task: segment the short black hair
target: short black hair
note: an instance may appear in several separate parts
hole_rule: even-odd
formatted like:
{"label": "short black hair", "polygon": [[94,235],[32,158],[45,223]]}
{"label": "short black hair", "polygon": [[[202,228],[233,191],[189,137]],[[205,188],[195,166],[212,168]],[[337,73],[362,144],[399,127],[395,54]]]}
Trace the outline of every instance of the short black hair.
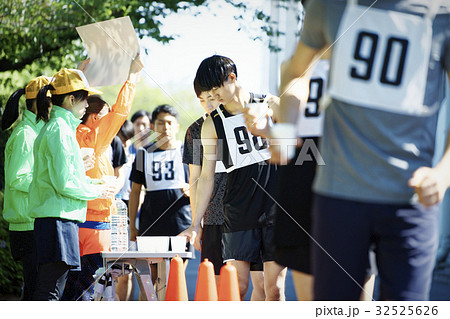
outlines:
{"label": "short black hair", "polygon": [[140,111],[136,111],[132,116],[131,119],[130,119],[133,124],[138,118],[146,116],[148,117],[151,122],[151,115],[148,111],[144,110],[138,110]]}
{"label": "short black hair", "polygon": [[237,69],[235,63],[230,59],[226,57],[218,55],[215,55],[210,57],[203,60],[198,68],[194,81],[194,89],[198,97],[202,93],[200,92],[209,91],[216,87],[221,87],[231,73],[233,73],[237,76]]}
{"label": "short black hair", "polygon": [[165,104],[164,104],[156,107],[152,113],[151,123],[155,124],[154,123],[154,122],[159,114],[162,113],[167,113],[171,115],[177,119],[178,122],[179,118],[179,115],[177,110],[172,106]]}
{"label": "short black hair", "polygon": [[128,120],[125,120],[118,133],[118,134],[122,135],[125,140],[127,140],[133,137],[134,135],[134,128],[132,122]]}

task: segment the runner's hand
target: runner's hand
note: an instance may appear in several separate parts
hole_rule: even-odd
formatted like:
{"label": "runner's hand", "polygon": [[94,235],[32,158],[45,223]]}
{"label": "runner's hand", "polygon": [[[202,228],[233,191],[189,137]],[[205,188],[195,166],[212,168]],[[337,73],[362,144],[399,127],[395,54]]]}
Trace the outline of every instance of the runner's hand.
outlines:
{"label": "runner's hand", "polygon": [[432,206],[440,202],[443,198],[448,187],[448,181],[445,181],[445,177],[436,168],[424,167],[419,167],[413,174],[411,178],[408,183],[410,187],[414,187],[415,192],[418,196],[419,202],[423,205],[427,207]]}
{"label": "runner's hand", "polygon": [[129,240],[132,241],[136,241],[136,238],[139,234],[137,228],[134,226],[130,225],[129,230],[130,228]]}
{"label": "runner's hand", "polygon": [[199,251],[201,252],[201,241],[203,230],[203,229],[204,228],[200,227],[198,232],[196,236],[195,235],[194,244],[194,248]]}
{"label": "runner's hand", "polygon": [[[245,108],[243,114],[244,114],[245,124],[248,130],[252,135],[256,136],[260,136],[264,138],[267,138],[269,134],[269,128],[267,123],[269,123],[269,119],[270,117],[268,113],[264,114],[265,115],[260,115],[255,112],[250,108]],[[264,123],[265,120],[266,125],[262,128],[260,128],[255,124],[258,122]]]}
{"label": "runner's hand", "polygon": [[195,238],[197,234],[199,231],[199,227],[196,227],[191,225],[190,227],[179,234],[179,236],[186,236],[187,242],[189,242],[192,244],[194,244]]}
{"label": "runner's hand", "polygon": [[189,184],[186,183],[184,187],[182,188],[181,189],[185,197],[189,197],[190,195],[190,188]]}

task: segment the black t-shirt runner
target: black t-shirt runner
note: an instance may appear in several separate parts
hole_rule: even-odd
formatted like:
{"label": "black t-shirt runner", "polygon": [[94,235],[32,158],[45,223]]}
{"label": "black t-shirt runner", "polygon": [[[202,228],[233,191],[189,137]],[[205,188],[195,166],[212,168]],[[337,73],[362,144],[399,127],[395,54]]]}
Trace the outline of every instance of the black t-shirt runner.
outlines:
{"label": "black t-shirt runner", "polygon": [[[149,159],[146,153],[153,152],[169,152],[157,148],[152,144],[144,148],[139,149],[132,167],[130,178],[132,182],[143,184],[147,190],[144,201],[141,207],[139,219],[139,235],[144,236],[174,236],[186,229],[191,225],[191,212],[189,198],[184,196],[180,188],[170,188],[148,191],[148,189],[155,186],[158,182],[162,182],[166,185],[170,185],[171,178],[178,173],[184,175],[184,182],[188,183],[189,179],[189,173],[188,166],[184,164],[178,165],[168,165],[164,163],[160,166],[150,165],[154,163],[146,163]],[[182,147],[176,150],[181,153],[179,155],[181,159]],[[146,179],[150,179],[149,184]],[[163,170],[159,170],[162,166]],[[168,150],[172,152],[175,150]]]}

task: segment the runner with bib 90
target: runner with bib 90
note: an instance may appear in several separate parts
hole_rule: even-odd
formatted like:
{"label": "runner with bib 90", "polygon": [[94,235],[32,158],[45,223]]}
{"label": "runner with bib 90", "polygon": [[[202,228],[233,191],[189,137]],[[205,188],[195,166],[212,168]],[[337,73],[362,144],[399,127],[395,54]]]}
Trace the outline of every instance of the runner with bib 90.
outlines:
{"label": "runner with bib 90", "polygon": [[323,134],[320,147],[320,152],[326,164],[318,167],[314,183],[313,235],[316,242],[313,249],[314,296],[316,300],[358,300],[369,262],[368,249],[374,244],[380,283],[380,300],[427,300],[437,245],[438,205],[450,184],[450,152],[448,148],[437,165],[432,167],[438,113],[444,95],[445,75],[450,69],[450,61],[448,24],[450,5],[443,1],[371,1],[330,1],[320,0],[308,2],[303,33],[295,53],[282,71],[280,91],[281,122],[290,122],[298,117],[298,99],[305,101],[310,65],[324,49],[332,50],[328,92],[332,100],[325,111]]}

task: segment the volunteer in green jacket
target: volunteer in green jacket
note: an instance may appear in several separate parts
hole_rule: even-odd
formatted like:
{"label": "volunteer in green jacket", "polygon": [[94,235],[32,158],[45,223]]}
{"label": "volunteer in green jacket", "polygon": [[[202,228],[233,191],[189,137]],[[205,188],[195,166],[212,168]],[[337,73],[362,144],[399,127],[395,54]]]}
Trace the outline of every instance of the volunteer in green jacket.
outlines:
{"label": "volunteer in green jacket", "polygon": [[[29,211],[31,216],[35,218],[34,229],[35,244],[34,248],[38,270],[36,286],[32,300],[60,300],[63,293],[68,271],[72,269],[80,270],[80,264],[78,234],[78,223],[85,221],[87,202],[102,195],[104,188],[98,184],[102,181],[89,179],[85,173],[85,168],[75,134],[76,130],[87,106],[87,96],[92,93],[97,94],[102,93],[90,87],[83,73],[79,70],[63,69],[54,75],[51,84],[43,87],[37,97],[37,119],[46,122],[36,140],[34,150],[34,165],[33,178],[29,191]],[[50,105],[45,97],[49,89],[52,95],[51,100],[52,104],[50,113]]]}
{"label": "volunteer in green jacket", "polygon": [[28,189],[32,179],[33,165],[34,161],[33,154],[33,148],[34,142],[43,125],[42,121],[36,122],[36,97],[40,88],[49,83],[50,78],[41,75],[29,82],[27,86],[14,92],[7,101],[2,117],[2,130],[8,130],[19,117],[19,99],[25,93],[26,101],[26,108],[22,115],[22,119],[12,131],[5,148],[5,188],[3,208],[3,217],[9,224],[10,249],[14,260],[22,263],[24,283],[22,293],[22,300],[31,300],[36,272],[32,262],[33,231],[34,219],[28,215]]}

